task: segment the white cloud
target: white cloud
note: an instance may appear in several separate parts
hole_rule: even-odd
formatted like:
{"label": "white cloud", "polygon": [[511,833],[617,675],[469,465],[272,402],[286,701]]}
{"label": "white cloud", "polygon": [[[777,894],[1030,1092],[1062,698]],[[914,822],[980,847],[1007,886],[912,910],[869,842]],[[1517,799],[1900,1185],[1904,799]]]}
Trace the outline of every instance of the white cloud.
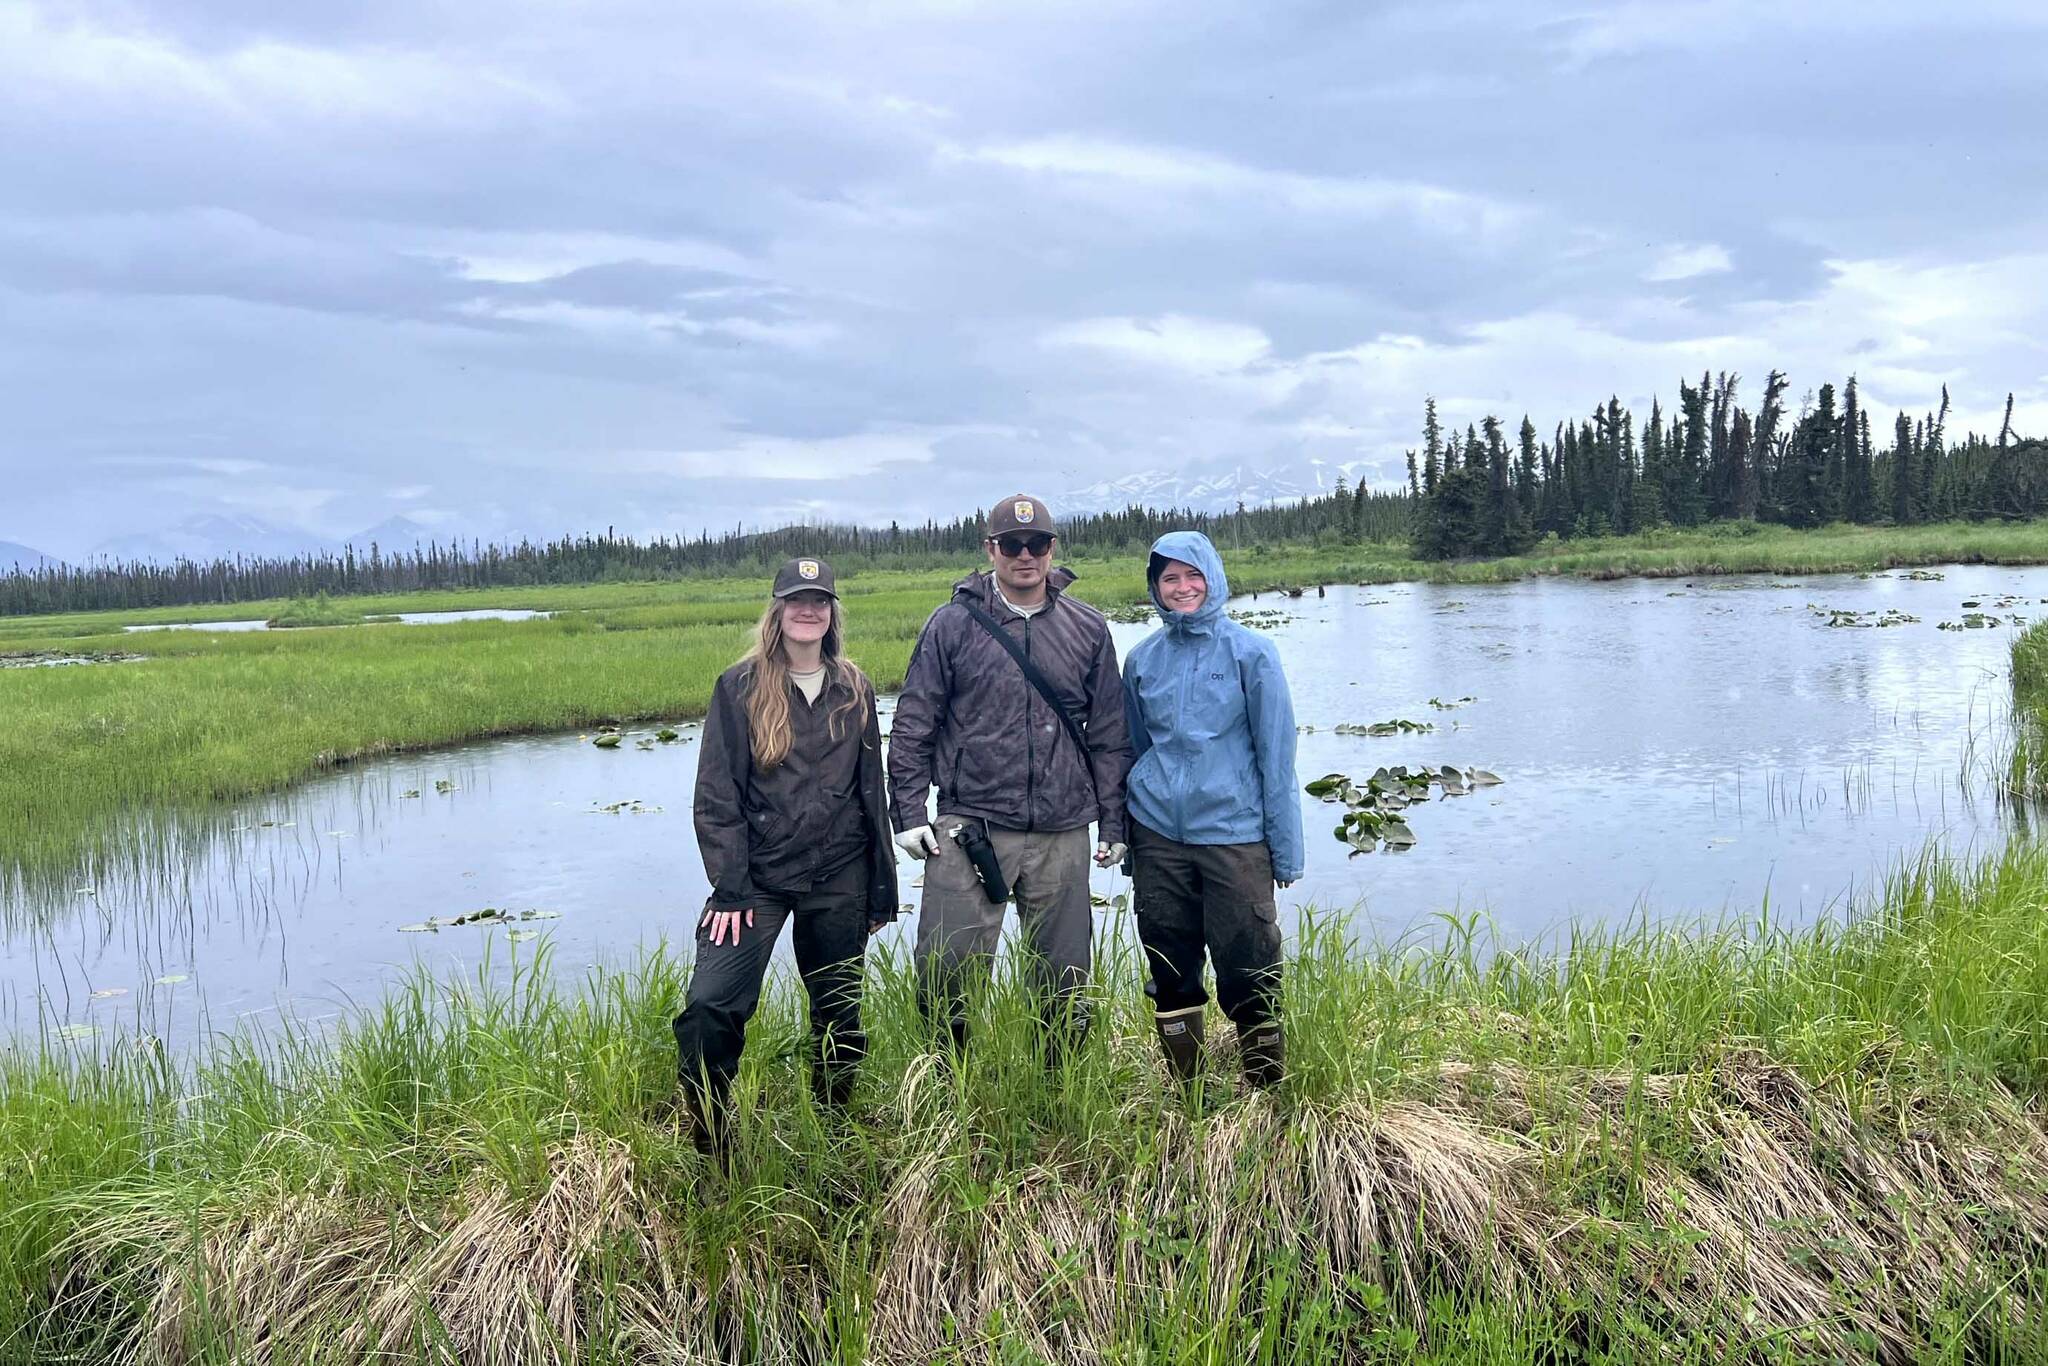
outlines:
{"label": "white cloud", "polygon": [[978,162],[1060,180],[1128,187],[1149,193],[1224,198],[1252,203],[1279,204],[1309,214],[1364,219],[1405,216],[1466,235],[1491,236],[1504,233],[1529,219],[1526,210],[1480,195],[1415,181],[1370,177],[1334,177],[1264,169],[1193,151],[1084,137],[1050,137],[969,147],[948,145],[940,149],[941,162]]}
{"label": "white cloud", "polygon": [[964,432],[959,428],[903,430],[882,430],[812,440],[758,436],[717,448],[642,454],[623,458],[628,468],[692,479],[825,481],[872,475],[894,464],[928,465],[937,458],[935,446]]}
{"label": "white cloud", "polygon": [[129,106],[164,103],[206,106],[244,118],[369,119],[435,125],[497,118],[513,107],[563,112],[567,106],[560,94],[476,61],[453,62],[426,52],[382,48],[360,52],[267,40],[211,51],[189,46],[139,24],[123,29],[49,17],[35,3],[0,4],[0,80],[18,100],[30,94],[112,101]]}
{"label": "white cloud", "polygon": [[[1536,28],[1562,30],[1561,51],[1574,63],[1669,48],[1693,50],[1739,48],[1765,34],[1782,43],[1803,34],[1877,33],[1944,28],[1945,15],[1914,0],[1806,0],[1790,5],[1773,0],[1612,0],[1564,18],[1538,21]],[[2041,27],[2048,15],[2035,0],[1974,0],[1969,12],[1974,22]]]}
{"label": "white cloud", "polygon": [[1648,282],[1666,282],[1684,280],[1708,274],[1730,272],[1734,267],[1729,251],[1717,244],[1708,243],[1692,245],[1678,244],[1666,248],[1642,277]]}
{"label": "white cloud", "polygon": [[463,277],[484,282],[531,283],[559,277],[588,267],[633,262],[746,275],[755,269],[745,257],[727,247],[688,238],[660,238],[601,232],[471,232],[406,234],[407,246],[420,254],[454,258]]}
{"label": "white cloud", "polygon": [[1157,319],[1118,317],[1088,319],[1052,328],[1041,337],[1047,347],[1083,347],[1116,354],[1141,362],[1158,364],[1196,375],[1214,375],[1240,371],[1264,358],[1271,350],[1270,339],[1260,329],[1234,323],[1169,314]]}

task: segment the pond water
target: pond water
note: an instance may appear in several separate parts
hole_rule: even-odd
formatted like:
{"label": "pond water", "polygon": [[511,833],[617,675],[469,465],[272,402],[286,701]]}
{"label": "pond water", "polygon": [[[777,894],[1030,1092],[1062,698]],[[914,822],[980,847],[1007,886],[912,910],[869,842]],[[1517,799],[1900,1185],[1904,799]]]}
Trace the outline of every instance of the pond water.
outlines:
{"label": "pond water", "polygon": [[[470,609],[460,611],[400,613],[377,617],[378,624],[444,624],[472,620],[517,621],[545,619],[553,615],[550,611],[523,609]],[[271,630],[267,620],[173,623],[125,626],[122,631],[130,633],[176,630],[242,632]]]}
{"label": "pond water", "polygon": [[[1498,586],[1387,585],[1234,602],[1279,644],[1296,696],[1302,781],[1336,770],[1362,778],[1381,765],[1486,767],[1503,785],[1412,810],[1413,850],[1353,857],[1330,835],[1341,809],[1303,796],[1310,872],[1281,898],[1289,922],[1304,903],[1347,910],[1361,935],[1392,939],[1443,911],[1490,914],[1510,939],[1539,937],[1576,922],[1770,913],[1783,922],[1829,913],[1935,838],[1957,851],[1995,839],[2009,816],[1991,788],[2015,618],[2048,609],[2048,569],[1959,568],[1934,581],[1893,576],[1529,582]],[[0,1027],[80,1026],[177,1037],[282,1010],[314,1020],[371,999],[413,962],[446,973],[533,952],[532,933],[548,935],[558,974],[624,958],[661,937],[686,945],[706,888],[690,825],[696,732],[659,744],[652,725],[609,752],[576,735],[526,737],[372,761],[232,810],[210,825],[154,831],[124,868],[84,875],[62,894],[0,904]],[[1386,738],[1334,733],[1335,726],[1399,719],[1436,729]],[[514,923],[404,930],[488,908],[510,913]],[[1918,617],[1887,627],[1830,627],[1830,611],[1865,621]],[[2000,618],[1991,628],[1941,629],[1975,610]],[[1120,652],[1154,628],[1118,625]],[[1127,883],[1106,871],[1096,889],[1113,896]]]}
{"label": "pond water", "polygon": [[141,661],[145,656],[123,653],[96,653],[76,656],[43,654],[0,656],[0,669],[65,667]]}

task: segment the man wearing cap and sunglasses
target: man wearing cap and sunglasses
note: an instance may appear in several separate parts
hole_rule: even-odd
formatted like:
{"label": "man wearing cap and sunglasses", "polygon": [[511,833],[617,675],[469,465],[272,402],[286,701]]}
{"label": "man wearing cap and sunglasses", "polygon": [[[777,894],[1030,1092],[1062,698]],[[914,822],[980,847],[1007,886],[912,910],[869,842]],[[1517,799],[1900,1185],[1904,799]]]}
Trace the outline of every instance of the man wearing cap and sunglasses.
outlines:
{"label": "man wearing cap and sunglasses", "polygon": [[[956,583],[952,599],[933,614],[920,637],[894,714],[888,768],[897,845],[927,863],[916,948],[922,1006],[933,1021],[944,1020],[956,1049],[967,1042],[966,987],[969,972],[986,972],[1001,934],[1005,892],[1014,895],[1044,1001],[1050,1061],[1078,1042],[1087,1020],[1074,1006],[1091,967],[1090,822],[1099,826],[1093,861],[1102,867],[1122,862],[1125,849],[1125,780],[1132,763],[1118,664],[1105,617],[1063,592],[1076,576],[1052,563],[1058,532],[1044,501],[1022,494],[999,501],[988,517],[988,568]],[[927,816],[931,787],[938,787],[937,821]]]}

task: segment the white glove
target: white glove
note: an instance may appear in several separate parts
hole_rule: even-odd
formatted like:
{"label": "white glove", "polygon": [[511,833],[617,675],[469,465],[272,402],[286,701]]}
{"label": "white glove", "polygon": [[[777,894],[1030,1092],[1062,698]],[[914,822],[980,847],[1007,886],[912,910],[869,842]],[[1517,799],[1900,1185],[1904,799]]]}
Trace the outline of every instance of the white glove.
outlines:
{"label": "white glove", "polygon": [[1094,859],[1100,867],[1107,868],[1119,865],[1123,862],[1128,852],[1127,846],[1122,843],[1099,842]]}
{"label": "white glove", "polygon": [[897,834],[894,838],[896,844],[913,858],[921,861],[940,852],[941,846],[938,837],[930,825],[923,825]]}

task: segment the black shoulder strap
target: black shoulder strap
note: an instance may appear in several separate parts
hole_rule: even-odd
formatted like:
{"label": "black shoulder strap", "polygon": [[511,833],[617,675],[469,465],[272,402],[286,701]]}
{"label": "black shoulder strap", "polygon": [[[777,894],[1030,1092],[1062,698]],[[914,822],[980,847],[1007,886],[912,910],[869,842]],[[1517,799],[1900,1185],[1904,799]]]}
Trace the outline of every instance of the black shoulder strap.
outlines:
{"label": "black shoulder strap", "polygon": [[963,595],[959,600],[971,617],[1009,653],[1033,688],[1042,696],[1062,722],[1084,759],[1089,754],[1085,733],[1055,692],[1049,682],[1032,662],[1015,639],[1005,632],[986,610]]}

